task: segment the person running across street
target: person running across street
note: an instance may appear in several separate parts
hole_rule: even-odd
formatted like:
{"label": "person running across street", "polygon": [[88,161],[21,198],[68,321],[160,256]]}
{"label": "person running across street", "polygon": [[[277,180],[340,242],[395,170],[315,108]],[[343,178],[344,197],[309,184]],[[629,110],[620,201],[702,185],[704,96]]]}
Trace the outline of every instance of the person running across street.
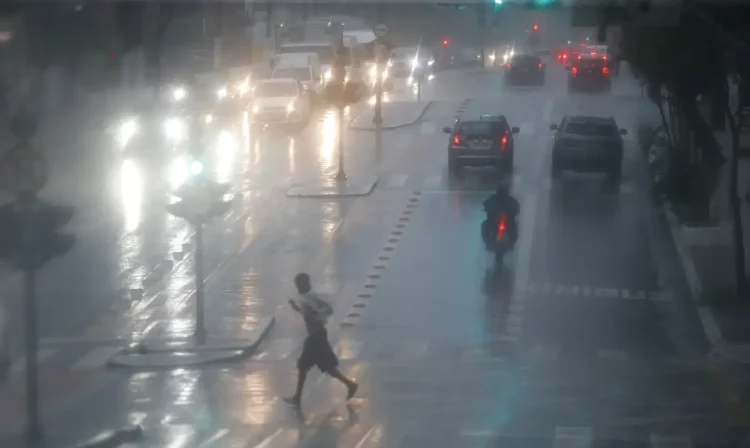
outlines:
{"label": "person running across street", "polygon": [[347,400],[351,399],[355,394],[358,388],[358,384],[352,380],[345,377],[338,368],[338,360],[328,340],[328,334],[325,326],[333,310],[331,306],[312,291],[310,276],[305,273],[300,273],[295,276],[294,282],[299,294],[299,298],[289,300],[290,306],[302,316],[308,333],[303,345],[303,349],[297,364],[298,372],[298,380],[295,394],[284,401],[295,406],[300,406],[304,384],[308,373],[312,367],[317,366],[320,371],[329,375],[346,385],[348,391]]}

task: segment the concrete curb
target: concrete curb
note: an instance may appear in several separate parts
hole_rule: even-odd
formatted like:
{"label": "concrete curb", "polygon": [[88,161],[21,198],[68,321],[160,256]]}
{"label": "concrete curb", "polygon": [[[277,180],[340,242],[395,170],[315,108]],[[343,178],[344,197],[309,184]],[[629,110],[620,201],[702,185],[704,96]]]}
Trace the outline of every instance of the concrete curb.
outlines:
{"label": "concrete curb", "polygon": [[275,324],[276,318],[274,314],[258,327],[258,334],[242,343],[237,340],[233,343],[211,343],[210,339],[205,346],[197,346],[187,341],[177,343],[157,345],[150,347],[144,344],[137,344],[123,349],[111,357],[107,362],[107,366],[113,368],[154,370],[181,367],[192,367],[243,360],[252,356],[271,331]]}
{"label": "concrete curb", "polygon": [[[435,101],[429,100],[420,113],[417,117],[410,121],[396,125],[388,126],[383,126],[379,129],[384,130],[390,130],[397,129],[413,125],[417,122],[423,117],[434,102]],[[350,124],[349,128],[353,130],[372,131],[378,130],[373,126],[360,127]]]}
{"label": "concrete curb", "polygon": [[138,425],[127,427],[114,431],[109,431],[99,435],[80,445],[77,445],[77,448],[114,448],[126,444],[132,444],[142,441],[144,436],[144,430],[142,426]]}

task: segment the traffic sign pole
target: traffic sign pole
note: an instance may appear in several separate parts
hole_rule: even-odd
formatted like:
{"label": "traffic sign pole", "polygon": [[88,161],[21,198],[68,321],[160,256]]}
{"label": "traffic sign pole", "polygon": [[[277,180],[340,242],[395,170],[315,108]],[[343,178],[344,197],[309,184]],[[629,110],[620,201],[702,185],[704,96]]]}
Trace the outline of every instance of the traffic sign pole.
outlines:
{"label": "traffic sign pole", "polygon": [[[373,32],[377,38],[375,47],[376,53],[375,86],[376,92],[376,101],[374,111],[373,123],[375,124],[377,130],[381,129],[383,124],[382,111],[383,81],[383,75],[385,71],[382,66],[387,62],[384,53],[385,46],[380,42],[388,34],[388,28],[384,23],[379,23],[373,28]],[[383,15],[382,3],[378,3],[378,20],[381,20]]]}

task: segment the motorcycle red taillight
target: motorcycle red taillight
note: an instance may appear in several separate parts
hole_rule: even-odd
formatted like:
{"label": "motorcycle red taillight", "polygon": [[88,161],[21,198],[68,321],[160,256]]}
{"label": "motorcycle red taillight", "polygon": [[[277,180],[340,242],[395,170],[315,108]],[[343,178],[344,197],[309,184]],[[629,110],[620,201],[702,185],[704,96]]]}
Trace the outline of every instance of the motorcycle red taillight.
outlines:
{"label": "motorcycle red taillight", "polygon": [[507,134],[504,134],[501,139],[501,150],[505,150],[507,145],[508,139],[508,138]]}
{"label": "motorcycle red taillight", "polygon": [[543,66],[542,63],[539,63],[538,65],[538,69],[542,69]]}
{"label": "motorcycle red taillight", "polygon": [[455,146],[459,146],[460,144],[460,137],[458,135],[454,135],[453,138],[453,145]]}
{"label": "motorcycle red taillight", "polygon": [[608,67],[603,67],[602,69],[602,73],[603,75],[607,75],[609,74],[609,70]]}
{"label": "motorcycle red taillight", "polygon": [[497,229],[497,233],[496,240],[499,241],[503,238],[505,230],[506,230],[505,215],[502,215],[499,220]]}

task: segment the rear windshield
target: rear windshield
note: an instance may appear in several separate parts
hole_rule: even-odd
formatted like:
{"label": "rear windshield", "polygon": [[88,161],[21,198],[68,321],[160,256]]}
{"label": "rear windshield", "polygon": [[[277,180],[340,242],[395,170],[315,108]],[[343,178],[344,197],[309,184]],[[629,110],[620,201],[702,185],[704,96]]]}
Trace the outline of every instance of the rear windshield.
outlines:
{"label": "rear windshield", "polygon": [[457,127],[456,132],[467,136],[495,136],[505,131],[506,123],[499,121],[473,121],[469,122],[463,122],[458,124]]}
{"label": "rear windshield", "polygon": [[517,64],[526,64],[535,65],[541,62],[540,58],[536,57],[537,56],[525,55],[521,55],[517,56],[512,57],[512,63]]}
{"label": "rear windshield", "polygon": [[584,136],[610,137],[618,135],[618,131],[614,126],[601,124],[587,123],[568,123],[565,129],[565,133]]}
{"label": "rear windshield", "polygon": [[290,67],[286,68],[279,68],[275,70],[272,75],[272,78],[291,78],[301,82],[306,81],[312,80],[311,74],[311,70],[307,67]]}
{"label": "rear windshield", "polygon": [[606,64],[605,60],[598,59],[582,59],[577,62],[577,65],[581,68],[585,69],[592,68],[603,68]]}

